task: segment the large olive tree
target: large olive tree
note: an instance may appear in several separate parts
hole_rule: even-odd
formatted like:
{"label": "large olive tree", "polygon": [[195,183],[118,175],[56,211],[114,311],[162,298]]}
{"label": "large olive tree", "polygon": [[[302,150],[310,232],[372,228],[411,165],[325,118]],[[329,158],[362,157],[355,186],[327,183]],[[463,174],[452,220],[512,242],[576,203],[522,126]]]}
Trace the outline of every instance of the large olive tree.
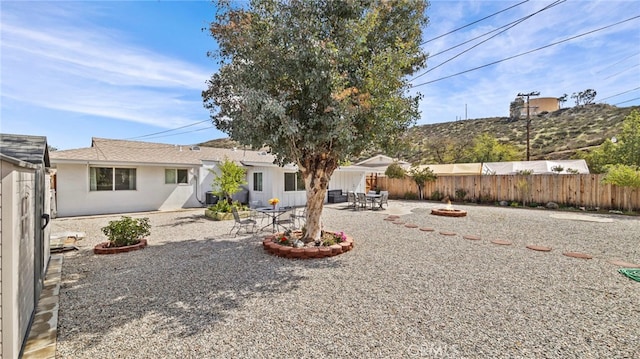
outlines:
{"label": "large olive tree", "polygon": [[215,126],[242,144],[257,148],[268,146],[279,164],[296,163],[304,177],[307,199],[307,228],[305,241],[319,240],[321,231],[321,216],[328,183],[340,161],[359,154],[374,145],[384,148],[418,119],[418,95],[410,97],[408,77],[425,65],[426,55],[420,48],[422,30],[426,23],[426,1],[370,1],[294,0],[288,1],[256,0],[240,7],[233,2],[219,2],[216,17],[209,29],[219,48],[209,54],[218,61],[220,68],[208,82],[208,89],[203,92],[204,106],[209,109]]}

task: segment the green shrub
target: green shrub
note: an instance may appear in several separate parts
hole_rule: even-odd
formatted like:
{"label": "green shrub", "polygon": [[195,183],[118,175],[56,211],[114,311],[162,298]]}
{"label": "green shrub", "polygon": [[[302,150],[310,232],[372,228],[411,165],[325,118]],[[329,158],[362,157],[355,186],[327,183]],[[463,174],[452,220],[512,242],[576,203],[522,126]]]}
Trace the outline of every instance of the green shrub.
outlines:
{"label": "green shrub", "polygon": [[430,199],[436,201],[440,201],[444,198],[443,194],[439,191],[438,190],[434,190],[431,194]]}
{"label": "green shrub", "polygon": [[388,166],[385,172],[385,175],[389,178],[394,178],[401,179],[405,177],[406,173],[406,172],[400,165],[397,161],[395,161]]}
{"label": "green shrub", "polygon": [[110,247],[119,247],[131,245],[138,243],[142,237],[148,236],[150,233],[150,224],[148,218],[142,218],[136,219],[126,216],[122,216],[120,220],[114,220],[109,222],[109,225],[101,228],[102,232],[108,237]]}
{"label": "green shrub", "polygon": [[418,199],[418,195],[417,194],[413,192],[407,191],[404,195],[404,199],[409,200],[414,200]]}
{"label": "green shrub", "polygon": [[512,207],[518,207],[520,206],[518,202],[511,202],[510,205]]}
{"label": "green shrub", "polygon": [[246,206],[245,206],[241,204],[237,201],[230,203],[228,201],[222,200],[224,201],[219,201],[214,205],[208,207],[208,209],[214,212],[215,213],[230,213],[232,212],[232,208],[235,207],[238,211],[242,211],[247,209]]}
{"label": "green shrub", "polygon": [[467,191],[461,188],[459,188],[455,190],[455,198],[460,201],[464,200],[467,194]]}

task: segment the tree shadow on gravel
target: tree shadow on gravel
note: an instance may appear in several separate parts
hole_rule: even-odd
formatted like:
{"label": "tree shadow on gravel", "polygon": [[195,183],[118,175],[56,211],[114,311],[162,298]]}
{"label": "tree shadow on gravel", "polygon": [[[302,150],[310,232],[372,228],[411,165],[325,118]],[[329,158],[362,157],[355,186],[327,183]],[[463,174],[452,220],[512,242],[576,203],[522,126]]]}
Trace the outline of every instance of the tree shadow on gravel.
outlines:
{"label": "tree shadow on gravel", "polygon": [[78,335],[82,335],[85,349],[100,344],[105,333],[113,332],[133,336],[141,335],[137,327],[142,323],[153,332],[174,337],[188,337],[224,322],[231,311],[253,311],[246,303],[269,303],[283,293],[296,290],[307,277],[299,269],[304,273],[318,269],[328,268],[332,271],[340,269],[341,263],[333,258],[305,260],[293,260],[272,256],[263,250],[260,235],[233,239],[220,235],[214,239],[176,241],[149,246],[141,250],[121,254],[96,256],[87,250],[64,257],[63,274],[60,296],[58,343],[73,342]]}
{"label": "tree shadow on gravel", "polygon": [[167,224],[160,225],[157,227],[176,227],[193,224],[198,222],[209,221],[204,214],[194,214],[192,215],[183,216],[179,217],[176,217],[174,222]]}

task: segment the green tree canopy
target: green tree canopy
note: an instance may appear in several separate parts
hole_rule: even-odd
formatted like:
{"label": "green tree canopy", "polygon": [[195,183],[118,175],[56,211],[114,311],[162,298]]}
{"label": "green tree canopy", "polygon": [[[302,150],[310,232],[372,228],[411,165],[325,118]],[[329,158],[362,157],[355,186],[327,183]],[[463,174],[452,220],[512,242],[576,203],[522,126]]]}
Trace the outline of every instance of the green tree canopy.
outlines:
{"label": "green tree canopy", "polygon": [[491,162],[512,161],[517,159],[519,151],[515,146],[508,144],[503,144],[489,134],[482,134],[474,139],[473,145],[470,150],[469,150],[465,159],[466,162]]}
{"label": "green tree canopy", "polygon": [[608,165],[606,174],[602,179],[603,183],[611,184],[625,188],[625,194],[629,200],[629,213],[632,209],[630,198],[632,191],[640,189],[640,171],[639,167],[620,164],[616,164],[614,165]]}
{"label": "green tree canopy", "polygon": [[423,199],[423,189],[426,182],[431,182],[437,180],[437,175],[428,167],[421,168],[413,167],[410,172],[414,181],[418,187],[419,197],[421,199]]}
{"label": "green tree canopy", "polygon": [[619,164],[640,167],[640,112],[634,109],[623,121],[622,133],[616,139],[615,143],[610,139],[605,140],[605,142],[596,149],[590,153],[582,156],[587,162],[592,173],[604,173],[607,169],[607,165]]}
{"label": "green tree canopy", "polygon": [[204,103],[217,127],[239,143],[256,148],[268,146],[279,164],[296,163],[304,176],[307,195],[307,240],[320,240],[320,217],[328,183],[340,160],[356,156],[373,145],[388,146],[418,118],[418,95],[408,96],[409,76],[426,64],[426,54],[421,50],[422,29],[426,24],[427,1],[333,1],[329,0],[307,1],[254,0],[244,7],[235,7],[225,1],[218,2],[218,12],[210,27],[211,33],[219,48],[210,55],[218,60],[221,69],[208,80],[208,89],[203,92]]}
{"label": "green tree canopy", "polygon": [[227,200],[230,204],[233,195],[239,191],[242,184],[246,184],[246,172],[243,167],[230,160],[225,158],[219,166],[218,166],[220,173],[210,170],[215,176],[211,187],[216,191],[220,192]]}
{"label": "green tree canopy", "polygon": [[396,178],[400,179],[405,177],[406,173],[406,172],[402,167],[397,161],[394,161],[394,162],[388,165],[386,170],[385,171],[385,175],[390,178]]}

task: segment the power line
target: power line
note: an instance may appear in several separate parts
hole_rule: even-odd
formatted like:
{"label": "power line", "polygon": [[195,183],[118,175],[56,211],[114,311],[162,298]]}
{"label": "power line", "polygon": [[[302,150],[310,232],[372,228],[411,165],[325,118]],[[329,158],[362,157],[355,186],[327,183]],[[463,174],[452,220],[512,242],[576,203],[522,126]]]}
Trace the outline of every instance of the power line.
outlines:
{"label": "power line", "polygon": [[611,98],[616,97],[620,95],[635,91],[636,90],[640,89],[640,87],[636,87],[636,88],[622,92],[617,94],[600,99],[600,101],[602,101]]}
{"label": "power line", "polygon": [[[184,128],[193,126],[202,123],[210,121],[209,119],[197,122],[187,125],[167,130],[149,134],[134,137],[126,138],[126,140],[143,138],[160,134],[177,130]],[[158,137],[153,137],[156,138]]]}
{"label": "power line", "polygon": [[207,127],[205,128],[197,129],[195,130],[187,131],[171,134],[160,136],[156,136],[147,138],[147,139],[151,139],[167,137],[175,136],[183,134],[196,132],[200,131],[213,129],[213,127]]}
{"label": "power line", "polygon": [[620,104],[627,103],[632,101],[639,100],[640,98],[640,97],[638,97],[625,101],[614,104],[614,106],[616,106]]}
{"label": "power line", "polygon": [[526,0],[511,6],[507,8],[492,14],[480,19],[468,24],[450,31],[446,33],[425,41],[420,44],[420,46],[421,46],[427,43],[443,37],[472,25],[482,21],[499,14],[508,10],[516,7],[525,3],[529,1],[530,0]]}
{"label": "power line", "polygon": [[625,61],[626,60],[630,58],[640,54],[640,53],[634,53],[608,66],[607,66],[599,71],[596,72],[596,74],[597,74],[607,69]]}
{"label": "power line", "polygon": [[531,50],[499,60],[483,65],[463,71],[450,75],[436,79],[411,86],[413,88],[436,82],[453,77],[457,76],[480,69],[516,58],[553,46],[584,36],[600,31],[607,29],[635,19],[640,18],[640,15],[638,15],[633,17],[596,29],[577,35]]}
{"label": "power line", "polygon": [[461,52],[445,61],[431,68],[419,75],[409,81],[412,81],[438,68],[462,55],[467,52],[494,38],[499,35],[516,26],[528,19],[542,12],[560,4],[567,0],[556,0],[556,1],[537,11],[516,21],[502,30],[488,38]]}
{"label": "power line", "polygon": [[640,66],[640,64],[635,64],[621,71],[607,77],[602,80],[606,80],[610,78],[614,77],[631,69],[635,67],[636,67]]}

